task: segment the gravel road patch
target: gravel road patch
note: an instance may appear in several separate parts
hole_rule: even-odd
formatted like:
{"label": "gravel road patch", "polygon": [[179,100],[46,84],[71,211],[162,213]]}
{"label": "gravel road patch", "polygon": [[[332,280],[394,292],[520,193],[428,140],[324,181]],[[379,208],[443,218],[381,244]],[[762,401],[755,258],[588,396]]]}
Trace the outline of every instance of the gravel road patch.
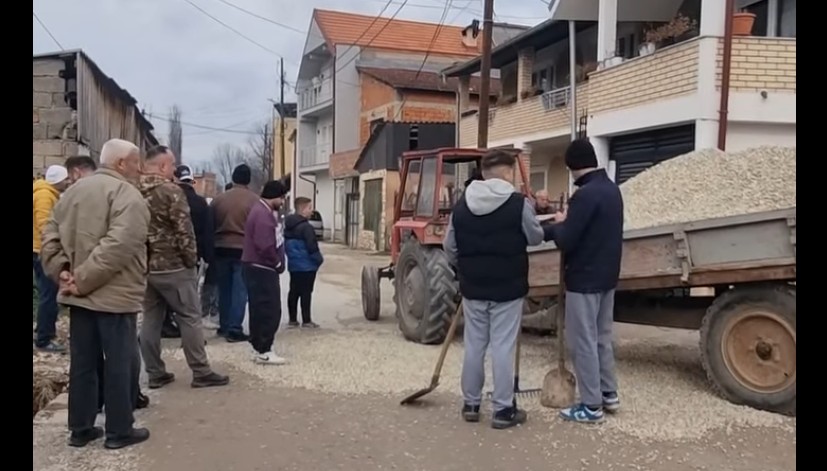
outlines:
{"label": "gravel road patch", "polygon": [[[624,335],[615,342],[623,410],[599,427],[600,433],[622,432],[642,440],[678,440],[702,437],[714,430],[730,430],[742,427],[768,427],[795,430],[795,419],[732,404],[714,395],[707,383],[700,364],[696,333],[680,332],[686,340],[678,345],[658,334],[667,329],[650,329],[654,336]],[[291,362],[279,368],[252,364],[249,345],[231,345],[220,343],[209,348],[211,361],[225,362],[264,381],[282,386],[342,395],[378,394],[396,402],[407,394],[429,384],[438,349],[406,341],[392,326],[386,325],[361,329],[311,332],[288,330],[278,333],[276,350]],[[552,339],[525,336],[521,369],[521,384],[524,388],[541,386],[543,377],[554,361]],[[459,399],[462,344],[456,341],[449,350],[438,391]],[[551,421],[556,421],[556,411],[543,408],[537,399],[524,399],[521,406]],[[183,354],[179,349],[174,355],[181,360]],[[487,387],[491,384],[489,367]]]}

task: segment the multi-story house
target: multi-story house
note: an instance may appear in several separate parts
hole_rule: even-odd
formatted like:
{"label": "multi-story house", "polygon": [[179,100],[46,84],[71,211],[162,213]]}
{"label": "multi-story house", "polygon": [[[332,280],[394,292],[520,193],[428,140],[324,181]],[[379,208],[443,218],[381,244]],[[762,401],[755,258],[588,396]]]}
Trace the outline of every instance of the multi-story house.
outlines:
{"label": "multi-story house", "polygon": [[[557,0],[550,3],[550,19],[493,49],[492,65],[500,71],[503,92],[490,112],[489,147],[522,147],[529,156],[532,189],[547,189],[554,196],[568,191],[569,183],[562,155],[571,135],[571,113],[575,113],[577,133],[590,136],[602,165],[620,183],[658,162],[697,149],[719,147],[719,127],[724,125],[725,149],[730,152],[758,145],[796,145],[796,67],[795,0],[735,0],[739,18],[732,45],[727,108],[722,110],[722,73],[726,0],[659,0],[655,3],[644,0]],[[461,90],[459,104],[463,116],[458,127],[459,141],[464,147],[475,147],[478,118],[475,108]],[[569,83],[569,20],[575,21],[576,109],[572,110]],[[479,58],[444,70],[445,76],[459,77],[462,90],[479,68]],[[741,30],[741,21],[746,20],[747,30]],[[740,13],[754,13],[745,19]]]}
{"label": "multi-story house", "polygon": [[[358,207],[358,173],[353,170],[353,164],[370,136],[371,128],[381,121],[456,121],[456,106],[454,89],[416,91],[418,86],[396,87],[386,82],[403,78],[409,81],[420,72],[413,82],[424,80],[457,61],[467,60],[479,54],[481,45],[478,23],[463,27],[385,18],[325,10],[314,10],[297,79],[298,108],[296,145],[298,154],[294,184],[296,196],[312,196],[325,225],[325,237],[342,242],[346,239],[346,217],[348,202],[356,199]],[[504,41],[525,29],[497,24],[495,38]],[[333,165],[342,168],[341,172],[331,171],[331,157],[338,154]]]}

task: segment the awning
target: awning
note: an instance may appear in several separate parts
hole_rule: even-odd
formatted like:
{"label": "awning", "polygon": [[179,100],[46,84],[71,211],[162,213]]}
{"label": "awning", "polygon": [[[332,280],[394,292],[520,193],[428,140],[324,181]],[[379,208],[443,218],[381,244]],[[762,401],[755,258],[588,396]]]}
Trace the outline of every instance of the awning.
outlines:
{"label": "awning", "polygon": [[[684,0],[616,0],[617,6],[617,22],[666,22],[674,18]],[[550,19],[560,21],[598,21],[599,0],[550,0],[549,7]]]}

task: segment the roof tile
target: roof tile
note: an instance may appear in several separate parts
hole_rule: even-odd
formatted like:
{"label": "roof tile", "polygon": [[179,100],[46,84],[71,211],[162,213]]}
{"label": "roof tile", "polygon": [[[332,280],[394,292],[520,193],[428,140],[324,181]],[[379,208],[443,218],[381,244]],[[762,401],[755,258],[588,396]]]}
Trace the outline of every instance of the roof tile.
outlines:
{"label": "roof tile", "polygon": [[[448,79],[444,82],[438,73],[421,71],[418,75],[416,70],[396,69],[388,69],[364,67],[358,67],[359,71],[368,75],[393,87],[399,89],[404,89],[446,92],[456,92],[458,88],[458,79],[454,77]],[[471,76],[470,88],[472,94],[478,94],[480,89],[480,77]],[[490,87],[492,96],[497,95],[500,90],[500,81],[492,77]]]}
{"label": "roof tile", "polygon": [[442,24],[431,48],[430,45],[438,24],[371,16],[337,11],[315,9],[314,18],[327,42],[331,45],[341,44],[392,50],[400,50],[416,52],[429,51],[434,54],[465,56],[473,57],[479,54],[480,47],[468,47],[463,44],[461,34],[464,27]]}

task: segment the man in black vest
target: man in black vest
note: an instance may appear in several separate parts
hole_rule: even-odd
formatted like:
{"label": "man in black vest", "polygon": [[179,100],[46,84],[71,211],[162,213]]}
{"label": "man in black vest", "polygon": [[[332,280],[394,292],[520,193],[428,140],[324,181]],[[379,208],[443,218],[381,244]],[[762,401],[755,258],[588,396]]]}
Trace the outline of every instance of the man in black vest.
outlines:
{"label": "man in black vest", "polygon": [[505,429],[523,423],[527,417],[525,411],[517,409],[513,394],[513,356],[519,331],[524,299],[528,292],[528,265],[527,246],[542,244],[543,232],[532,206],[509,182],[509,176],[514,175],[515,155],[499,150],[491,150],[481,159],[482,180],[472,181],[455,207],[444,240],[444,249],[456,266],[462,295],[465,321],[464,333],[465,351],[461,383],[464,398],[463,417],[468,422],[479,422],[482,390],[484,382],[484,360],[487,347],[491,346],[494,383],[494,414],[492,426],[497,429]]}
{"label": "man in black vest", "polygon": [[561,417],[566,420],[587,423],[601,422],[605,412],[616,412],[620,406],[617,390],[612,342],[612,332],[615,289],[619,280],[623,234],[623,201],[618,187],[598,165],[595,150],[586,138],[571,143],[565,154],[565,161],[578,188],[569,201],[569,207],[565,212],[556,214],[555,223],[544,227],[545,240],[552,240],[562,249],[565,256],[566,309],[565,334],[573,359],[581,403],[561,411]]}

